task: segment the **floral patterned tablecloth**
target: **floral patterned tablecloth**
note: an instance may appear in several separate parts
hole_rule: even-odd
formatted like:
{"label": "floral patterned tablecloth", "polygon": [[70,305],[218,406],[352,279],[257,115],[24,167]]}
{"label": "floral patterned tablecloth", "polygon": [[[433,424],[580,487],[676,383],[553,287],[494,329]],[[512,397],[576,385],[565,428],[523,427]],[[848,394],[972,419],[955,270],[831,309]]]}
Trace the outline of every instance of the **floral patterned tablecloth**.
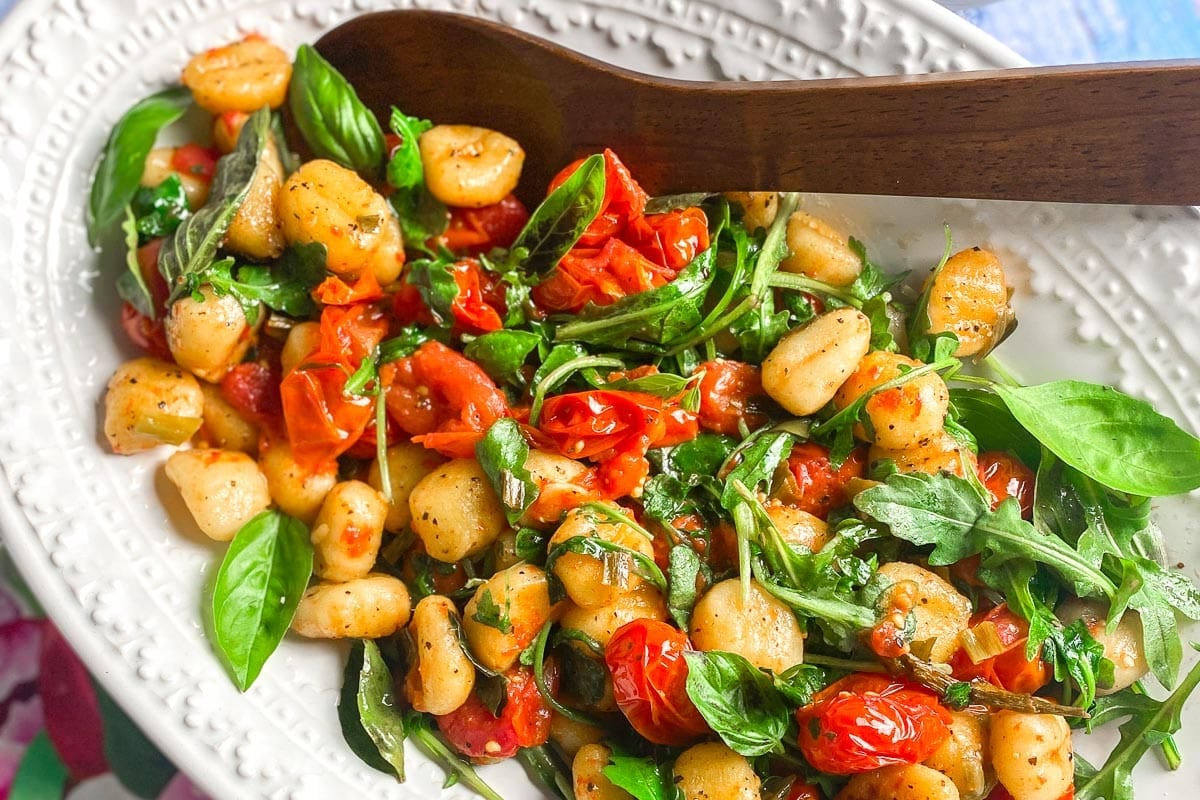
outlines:
{"label": "floral patterned tablecloth", "polygon": [[[0,800],[56,800],[65,794],[73,800],[126,800],[132,796],[170,800],[203,800],[203,796],[160,754],[96,686],[60,635],[42,618],[32,598],[0,551]],[[1055,64],[1200,57],[1200,0],[956,0],[943,2],[1036,64]],[[0,0],[1,18],[19,0]]]}

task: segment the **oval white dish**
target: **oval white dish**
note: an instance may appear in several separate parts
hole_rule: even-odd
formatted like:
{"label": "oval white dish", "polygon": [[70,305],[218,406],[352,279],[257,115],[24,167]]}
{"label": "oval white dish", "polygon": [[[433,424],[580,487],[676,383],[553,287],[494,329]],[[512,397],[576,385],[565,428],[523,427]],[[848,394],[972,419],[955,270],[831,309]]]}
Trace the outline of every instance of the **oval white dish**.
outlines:
{"label": "oval white dish", "polygon": [[[91,165],[112,123],[135,99],[176,78],[189,54],[254,29],[290,48],[355,13],[406,5],[443,8],[500,20],[633,69],[690,79],[760,79],[980,68],[1019,65],[1017,57],[929,0],[442,0],[410,3],[379,0],[173,0],[23,0],[0,29],[0,275],[10,297],[0,325],[0,526],[12,554],[48,611],[98,677],[170,757],[216,797],[323,799],[349,792],[394,798],[430,797],[444,779],[438,769],[412,752],[408,783],[403,786],[357,762],[341,742],[335,712],[342,648],[288,638],[251,691],[239,696],[212,654],[201,629],[198,598],[216,557],[160,475],[161,452],[125,458],[109,455],[98,432],[97,409],[111,370],[132,352],[116,327],[115,264],[99,264],[85,239],[83,211]],[[1007,256],[1021,327],[999,353],[1025,380],[1074,377],[1105,381],[1152,401],[1193,431],[1200,426],[1200,223],[1190,211],[815,196],[806,202],[866,242],[876,260],[892,269],[926,269],[941,252],[941,222],[951,223],[958,244],[988,243]],[[1172,557],[1195,578],[1200,562],[1200,502],[1184,497],[1159,508]],[[1165,775],[1150,756],[1138,775],[1138,798],[1179,796],[1185,775]],[[515,764],[483,772],[503,792],[524,797],[533,794]],[[1200,751],[1200,727],[1186,724],[1180,743],[1185,753]],[[445,797],[470,796],[458,787]]]}

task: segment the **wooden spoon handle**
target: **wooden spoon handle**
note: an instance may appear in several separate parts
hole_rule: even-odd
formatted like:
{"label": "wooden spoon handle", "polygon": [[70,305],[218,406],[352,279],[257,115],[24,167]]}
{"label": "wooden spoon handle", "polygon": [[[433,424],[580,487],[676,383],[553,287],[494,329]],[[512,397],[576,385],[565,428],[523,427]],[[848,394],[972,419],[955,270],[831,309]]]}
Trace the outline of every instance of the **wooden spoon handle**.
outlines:
{"label": "wooden spoon handle", "polygon": [[1200,204],[1200,61],[1021,69],[913,76],[765,82],[687,82],[655,78],[607,65],[527,34],[476,18],[421,11],[392,11],[356,18],[325,35],[316,46],[353,83],[364,101],[385,120],[390,106],[436,121],[487,125],[517,138],[529,153],[525,184],[536,197],[556,170],[573,158],[611,146],[651,192],[658,194],[703,190],[780,190],[1107,203]]}

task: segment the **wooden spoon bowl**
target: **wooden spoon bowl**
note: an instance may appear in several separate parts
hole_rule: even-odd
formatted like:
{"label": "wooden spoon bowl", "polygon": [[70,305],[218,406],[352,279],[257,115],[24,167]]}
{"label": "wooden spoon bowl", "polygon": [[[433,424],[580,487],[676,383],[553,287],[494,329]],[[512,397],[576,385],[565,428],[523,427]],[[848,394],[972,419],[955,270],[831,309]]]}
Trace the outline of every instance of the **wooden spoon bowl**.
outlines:
{"label": "wooden spoon bowl", "polygon": [[759,82],[691,82],[656,78],[608,65],[507,27],[471,17],[428,11],[387,11],[359,17],[331,30],[315,47],[350,80],[365,103],[386,121],[392,106],[433,121],[488,125],[519,140],[529,155],[523,185],[537,197],[555,172],[575,157],[612,147],[653,194],[706,190],[780,190],[1107,203],[1196,204],[1200,199],[1200,62],[1017,69],[915,76]]}

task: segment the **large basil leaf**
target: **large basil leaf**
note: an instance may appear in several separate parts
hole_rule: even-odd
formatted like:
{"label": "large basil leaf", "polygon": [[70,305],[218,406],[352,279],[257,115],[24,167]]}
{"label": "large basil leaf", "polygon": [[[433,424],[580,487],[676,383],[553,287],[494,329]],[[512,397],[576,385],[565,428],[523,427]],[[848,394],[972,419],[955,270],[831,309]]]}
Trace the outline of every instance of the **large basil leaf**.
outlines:
{"label": "large basil leaf", "polygon": [[178,119],[191,104],[191,93],[186,87],[175,87],[154,94],[138,102],[125,113],[113,128],[96,168],[93,178],[88,207],[88,223],[89,239],[94,242],[100,230],[116,221],[137,192],[147,156],[162,128]]}
{"label": "large basil leaf", "polygon": [[404,744],[406,733],[403,717],[395,702],[395,689],[390,671],[376,643],[370,640],[356,640],[352,645],[345,671],[341,697],[337,708],[343,736],[353,752],[368,765],[381,771],[394,774],[400,783],[405,780]]}
{"label": "large basil leaf", "polygon": [[219,160],[208,202],[204,207],[186,219],[164,243],[159,254],[158,268],[171,290],[168,305],[199,288],[202,273],[210,267],[227,230],[248,192],[259,164],[263,150],[270,135],[270,110],[265,108],[254,113],[242,128],[235,150]]}
{"label": "large basil leaf", "polygon": [[217,574],[213,590],[212,611],[214,642],[236,685],[244,692],[253,682],[287,630],[312,573],[313,552],[308,529],[303,523],[277,511],[264,511],[246,523],[231,542]]}
{"label": "large basil leaf", "polygon": [[994,389],[1018,421],[1048,449],[1063,461],[1104,485],[1122,492],[1145,497],[1152,497],[1185,493],[1200,486],[1200,439],[1184,431],[1172,420],[1158,413],[1147,403],[1124,394],[1113,388],[1074,380],[1065,380],[1027,387],[995,385]]}
{"label": "large basil leaf", "polygon": [[1024,465],[1036,470],[1041,456],[1041,445],[1013,416],[1003,401],[994,393],[980,388],[952,388],[950,392],[951,403],[958,423],[969,430],[975,437],[981,450],[1011,451]]}
{"label": "large basil leaf", "polygon": [[494,423],[476,446],[476,457],[505,509],[509,523],[513,525],[537,498],[539,489],[525,465],[529,454],[529,447],[522,434],[518,423],[513,418],[502,418]]}
{"label": "large basil leaf", "polygon": [[601,210],[605,193],[605,159],[603,155],[595,154],[585,159],[567,179],[544,199],[532,214],[511,248],[511,252],[523,265],[526,272],[535,275],[548,273],[574,245]]}
{"label": "large basil leaf", "polygon": [[716,651],[707,652],[689,651],[684,653],[688,667],[686,686],[688,696],[709,725],[731,749],[747,757],[756,757],[781,750],[781,741],[787,730],[790,718],[789,708],[782,694],[775,686],[771,677],[738,654]]}
{"label": "large basil leaf", "polygon": [[374,115],[359,99],[353,88],[336,69],[309,45],[301,45],[297,51],[289,92],[289,105],[296,125],[316,156],[329,159],[370,178],[378,177],[384,161],[384,138],[382,130]]}

